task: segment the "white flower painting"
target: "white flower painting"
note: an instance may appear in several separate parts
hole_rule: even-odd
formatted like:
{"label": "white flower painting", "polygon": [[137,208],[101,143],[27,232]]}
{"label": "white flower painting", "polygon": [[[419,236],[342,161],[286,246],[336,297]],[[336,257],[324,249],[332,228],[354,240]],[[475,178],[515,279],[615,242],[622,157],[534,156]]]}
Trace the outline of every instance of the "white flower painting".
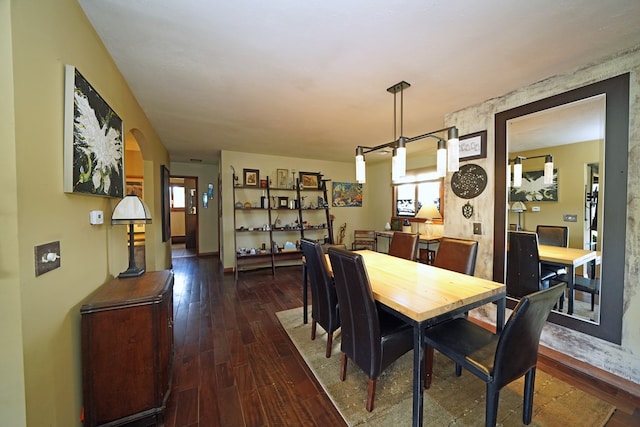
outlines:
{"label": "white flower painting", "polygon": [[522,185],[519,187],[515,187],[511,186],[510,190],[509,199],[510,202],[520,201],[524,202],[535,201],[558,201],[558,173],[557,169],[554,169],[553,176],[553,180],[551,184],[544,184],[544,174],[543,170],[523,172],[522,179]]}
{"label": "white flower painting", "polygon": [[[123,197],[124,182],[122,121],[104,100],[74,67],[67,66],[67,86],[71,85],[71,76],[73,83],[73,90],[66,95],[72,99],[65,99],[67,115],[72,112],[72,130],[67,117],[65,127],[65,191],[115,197]],[[69,135],[73,137],[69,142]]]}

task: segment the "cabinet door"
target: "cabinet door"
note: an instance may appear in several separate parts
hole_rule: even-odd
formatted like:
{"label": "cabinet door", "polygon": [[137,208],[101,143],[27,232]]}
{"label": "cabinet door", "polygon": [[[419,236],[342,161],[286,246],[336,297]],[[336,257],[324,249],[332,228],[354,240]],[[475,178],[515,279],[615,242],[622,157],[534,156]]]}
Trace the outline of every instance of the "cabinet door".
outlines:
{"label": "cabinet door", "polygon": [[172,285],[165,294],[159,307],[158,336],[158,350],[157,354],[158,374],[158,405],[164,407],[169,396],[171,385],[174,350],[173,311],[173,292]]}

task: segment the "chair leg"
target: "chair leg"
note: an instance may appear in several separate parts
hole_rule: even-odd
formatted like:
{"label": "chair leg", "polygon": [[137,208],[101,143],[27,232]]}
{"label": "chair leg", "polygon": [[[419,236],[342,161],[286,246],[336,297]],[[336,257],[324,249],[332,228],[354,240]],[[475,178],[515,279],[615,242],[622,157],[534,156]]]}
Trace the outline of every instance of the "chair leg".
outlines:
{"label": "chair leg", "polygon": [[430,346],[426,346],[424,359],[425,365],[424,370],[425,368],[424,388],[429,389],[432,382],[433,372],[434,352],[434,348]]}
{"label": "chair leg", "polygon": [[375,393],[376,384],[376,380],[374,379],[369,379],[368,384],[368,393],[366,407],[367,411],[370,412],[373,410],[373,405]]}
{"label": "chair leg", "polygon": [[346,353],[343,352],[341,356],[341,368],[340,377],[341,381],[345,381],[346,377],[347,361],[347,357]]}
{"label": "chair leg", "polygon": [[333,334],[331,331],[329,334],[328,332],[327,343],[326,354],[326,358],[330,358],[331,357],[332,347],[332,340]]}
{"label": "chair leg", "polygon": [[594,311],[595,303],[595,293],[592,293],[591,296],[591,311]]}
{"label": "chair leg", "polygon": [[486,392],[486,400],[485,423],[485,427],[495,427],[497,422],[497,418],[499,397],[499,390],[495,387],[495,383],[487,383]]}
{"label": "chair leg", "polygon": [[534,391],[535,377],[536,371],[536,367],[532,367],[525,375],[524,395],[523,410],[523,423],[526,425],[530,424],[532,419],[532,414]]}
{"label": "chair leg", "polygon": [[311,340],[315,340],[316,334],[316,320],[314,319],[312,319],[311,332]]}
{"label": "chair leg", "polygon": [[458,364],[456,364],[455,369],[455,374],[458,378],[459,377],[462,375],[462,366]]}

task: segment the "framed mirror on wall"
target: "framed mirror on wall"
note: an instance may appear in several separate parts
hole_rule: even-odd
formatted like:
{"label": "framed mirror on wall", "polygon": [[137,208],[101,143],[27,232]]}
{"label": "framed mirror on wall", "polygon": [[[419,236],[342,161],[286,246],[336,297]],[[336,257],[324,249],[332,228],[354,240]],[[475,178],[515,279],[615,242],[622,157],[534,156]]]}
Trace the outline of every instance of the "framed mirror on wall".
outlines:
{"label": "framed mirror on wall", "polygon": [[[598,241],[596,246],[600,248],[601,261],[598,273],[600,282],[599,302],[599,318],[595,321],[564,312],[552,312],[549,321],[619,344],[621,340],[626,219],[627,158],[629,123],[629,73],[592,84],[499,113],[495,117],[495,132],[496,138],[495,165],[494,258],[493,280],[505,283],[507,250],[506,245],[509,220],[507,207],[508,203],[507,163],[509,158],[509,125],[520,118],[596,97],[602,98],[605,104],[604,121],[604,142],[601,156],[604,161],[599,161],[597,170],[599,212],[603,212],[597,218]],[[593,167],[586,164],[577,171],[567,172],[581,174],[594,173]],[[580,217],[575,219],[584,223],[588,212],[581,207],[576,207]],[[589,188],[584,188],[584,209],[593,195]],[[509,298],[508,306],[515,307],[516,299]],[[583,248],[584,241],[572,245]],[[557,179],[562,180],[562,170]]]}

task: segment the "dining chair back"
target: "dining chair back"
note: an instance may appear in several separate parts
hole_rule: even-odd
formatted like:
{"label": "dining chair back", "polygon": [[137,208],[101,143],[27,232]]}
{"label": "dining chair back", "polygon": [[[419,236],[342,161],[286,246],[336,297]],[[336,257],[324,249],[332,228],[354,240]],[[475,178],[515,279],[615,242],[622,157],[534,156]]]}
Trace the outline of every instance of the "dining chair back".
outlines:
{"label": "dining chair back", "polygon": [[367,249],[375,251],[377,246],[376,243],[376,235],[374,230],[354,230],[354,238],[352,244],[352,250]]}
{"label": "dining chair back", "polygon": [[507,258],[507,272],[506,281],[507,295],[519,298],[538,291],[549,286],[549,276],[541,277],[540,262],[539,256],[537,235],[536,233],[511,231],[509,234],[509,244]]}
{"label": "dining chair back", "polygon": [[478,242],[471,240],[443,237],[440,242],[432,265],[438,267],[457,272],[469,275],[474,275],[477,255]]}
{"label": "dining chair back", "polygon": [[[568,242],[569,230],[567,226],[543,225],[538,225],[536,228],[536,233],[538,236],[538,244],[562,247],[568,247]],[[567,268],[543,262],[541,262],[541,274],[549,277],[553,279],[556,277],[567,273]]]}
{"label": "dining chair back", "polygon": [[561,284],[523,297],[516,306],[501,333],[497,335],[466,318],[457,318],[448,322],[444,322],[426,330],[425,339],[428,351],[437,350],[455,362],[457,375],[460,367],[469,371],[486,382],[486,393],[485,426],[496,426],[500,390],[506,385],[525,375],[523,414],[523,424],[531,423],[533,403],[536,367],[540,337],[542,329],[551,310],[565,289],[566,283]]}
{"label": "dining chair back", "polygon": [[340,319],[337,295],[334,283],[329,271],[321,244],[310,239],[302,238],[300,244],[305,260],[305,266],[310,281],[312,294],[312,322],[311,339],[315,340],[317,323],[327,332],[326,358],[330,357],[333,343],[333,334],[340,326]]}
{"label": "dining chair back", "polygon": [[353,252],[333,247],[328,250],[342,316],[341,339],[342,360],[340,377],[343,382],[346,377],[347,360],[350,359],[369,376],[366,409],[372,412],[375,393],[376,380],[386,367],[413,348],[413,330],[410,325],[381,309],[376,304],[362,256]]}
{"label": "dining chair back", "polygon": [[414,261],[416,260],[419,236],[417,233],[411,233],[397,232],[397,231],[393,233],[389,247],[388,254],[394,256]]}

